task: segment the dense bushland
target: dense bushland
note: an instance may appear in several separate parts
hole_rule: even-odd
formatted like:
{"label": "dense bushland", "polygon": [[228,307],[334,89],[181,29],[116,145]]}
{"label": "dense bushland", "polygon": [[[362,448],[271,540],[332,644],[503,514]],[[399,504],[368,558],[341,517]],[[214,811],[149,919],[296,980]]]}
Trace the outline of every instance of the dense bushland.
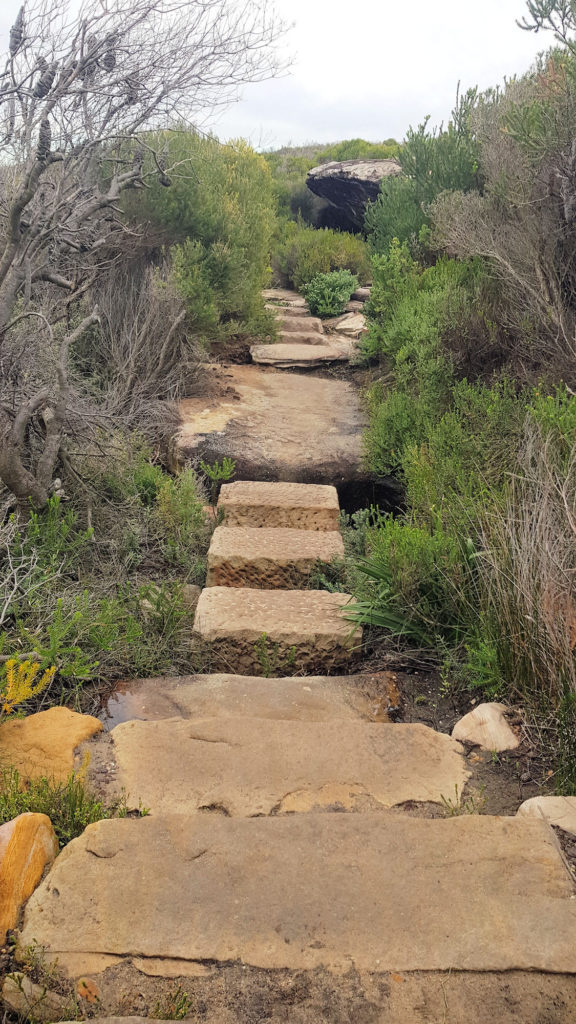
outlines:
{"label": "dense bushland", "polygon": [[[366,215],[374,284],[368,310],[371,324],[365,352],[383,371],[369,393],[370,425],[366,435],[366,462],[376,474],[399,474],[406,488],[406,512],[394,519],[374,513],[365,535],[365,554],[357,587],[362,618],[416,648],[435,651],[447,685],[477,687],[483,693],[522,702],[553,741],[558,754],[557,785],[561,791],[575,791],[574,752],[576,748],[576,523],[574,519],[576,447],[576,398],[573,354],[576,306],[574,282],[574,135],[576,131],[576,54],[564,20],[565,48],[551,52],[527,75],[485,95],[469,92],[459,103],[447,129],[430,133],[426,124],[410,134],[398,155],[406,176],[383,182],[381,197]],[[545,7],[536,0],[528,5],[533,25],[543,27]]]}
{"label": "dense bushland", "polygon": [[189,330],[207,337],[225,336],[241,331],[254,334],[270,332],[270,321],[264,311],[261,293],[269,272],[271,238],[275,225],[275,200],[271,173],[264,159],[242,141],[223,145],[217,139],[182,130],[149,139],[155,151],[161,149],[165,164],[175,167],[167,188],[156,178],[144,194],[127,202],[148,237],[166,240],[171,246],[172,279],[186,303]]}
{"label": "dense bushland", "polygon": [[315,229],[302,224],[289,221],[279,225],[272,257],[272,263],[276,279],[281,283],[293,286],[298,290],[307,285],[317,274],[327,274],[333,271],[347,270],[356,276],[362,284],[371,279],[371,271],[368,250],[362,238],[346,232],[335,231],[330,229]]}

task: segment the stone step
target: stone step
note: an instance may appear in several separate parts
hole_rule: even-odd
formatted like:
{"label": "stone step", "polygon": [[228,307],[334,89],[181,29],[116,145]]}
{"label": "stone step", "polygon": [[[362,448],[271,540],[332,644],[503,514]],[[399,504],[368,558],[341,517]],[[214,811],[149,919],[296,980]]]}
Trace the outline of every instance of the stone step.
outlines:
{"label": "stone step", "polygon": [[303,333],[306,334],[315,333],[321,335],[325,334],[322,320],[311,316],[301,317],[292,316],[286,317],[283,316],[280,320],[280,324],[283,334]]}
{"label": "stone step", "polygon": [[299,307],[306,309],[308,308],[307,303],[303,296],[291,290],[278,288],[279,289],[267,289],[263,291],[263,297],[266,303],[276,304],[276,306]]}
{"label": "stone step", "polygon": [[386,810],[409,802],[442,804],[443,798],[453,802],[463,791],[469,777],[462,745],[447,735],[420,724],[387,724],[341,719],[320,722],[268,720],[264,729],[261,718],[239,718],[186,720],[131,721],[118,725],[100,742],[91,743],[90,777],[111,804],[125,793],[129,809],[144,805],[154,814],[194,814],[213,810],[232,818],[311,812]]}
{"label": "stone step", "polygon": [[250,354],[253,362],[259,365],[266,365],[273,366],[279,369],[300,368],[316,368],[322,365],[338,362],[348,362],[352,354],[352,346],[347,343],[324,344],[320,345],[307,343],[280,343],[250,346]]}
{"label": "stone step", "polygon": [[284,319],[291,318],[300,318],[307,321],[311,316],[306,305],[289,305],[289,306],[270,303],[265,303],[265,309],[276,314],[276,316],[281,317]]}
{"label": "stone step", "polygon": [[139,679],[119,684],[108,700],[101,716],[106,727],[111,729],[118,724],[136,719],[150,721],[171,718],[255,718],[294,721],[325,722],[344,719],[387,722],[389,711],[396,711],[401,703],[394,673],[384,671],[346,676],[269,677],[243,676],[223,674],[199,675]]}
{"label": "stone step", "polygon": [[[28,901],[18,950],[33,946],[40,956],[74,976],[95,975],[103,1004],[109,1006],[110,991],[127,1009],[128,973],[119,985],[114,971],[97,973],[119,962],[126,972],[133,957],[173,978],[215,963],[221,966],[234,962],[270,970],[331,970],[343,975],[351,970],[379,975],[385,972],[537,971],[576,974],[576,920],[573,884],[552,829],[537,819],[463,815],[445,819],[423,819],[390,812],[357,814],[310,814],[260,818],[227,818],[220,815],[178,815],[104,820],[90,826],[60,854],[46,879]],[[419,1016],[394,1020],[441,1020]]]}
{"label": "stone step", "polygon": [[[280,341],[273,344],[292,345],[325,346],[331,344],[330,340],[322,333],[316,331],[308,330],[288,331],[284,328],[280,333]],[[265,346],[270,348],[270,345]]]}
{"label": "stone step", "polygon": [[344,545],[339,531],[309,531],[293,528],[256,528],[220,526],[213,533],[208,554],[208,568],[206,586],[297,589],[306,587],[312,573],[321,562],[325,566],[335,561],[344,559]]}
{"label": "stone step", "polygon": [[349,595],[324,591],[262,590],[244,588],[210,587],[203,591],[199,600],[194,621],[195,635],[209,647],[206,653],[211,670],[256,675],[277,674],[293,675],[306,673],[315,674],[327,672],[350,665],[360,650],[362,631],[344,617],[343,610],[352,600]]}
{"label": "stone step", "polygon": [[336,488],[332,486],[315,484],[255,481],[238,481],[222,486],[218,502],[218,510],[225,513],[226,526],[299,529],[307,531],[327,531],[338,530],[340,509]]}

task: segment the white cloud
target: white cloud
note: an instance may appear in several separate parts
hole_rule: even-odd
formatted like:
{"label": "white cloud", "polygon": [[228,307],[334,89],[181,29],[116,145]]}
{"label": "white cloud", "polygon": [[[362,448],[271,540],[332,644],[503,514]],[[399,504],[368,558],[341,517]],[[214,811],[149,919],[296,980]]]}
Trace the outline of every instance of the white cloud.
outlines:
{"label": "white cloud", "polygon": [[[522,32],[514,22],[525,14],[525,0],[434,0],[414,0],[409,4],[391,0],[365,0],[361,5],[342,0],[276,0],[277,9],[287,23],[296,23],[286,39],[286,47],[297,55],[290,76],[276,81],[244,87],[242,99],[229,110],[212,118],[209,123],[222,138],[245,136],[257,147],[316,141],[332,141],[357,135],[376,140],[392,136],[402,139],[408,126],[430,114],[435,124],[449,115],[459,80],[463,89],[478,83],[483,89],[528,68],[538,52],[551,44],[551,36]],[[5,36],[21,0],[1,0],[0,34]]]}

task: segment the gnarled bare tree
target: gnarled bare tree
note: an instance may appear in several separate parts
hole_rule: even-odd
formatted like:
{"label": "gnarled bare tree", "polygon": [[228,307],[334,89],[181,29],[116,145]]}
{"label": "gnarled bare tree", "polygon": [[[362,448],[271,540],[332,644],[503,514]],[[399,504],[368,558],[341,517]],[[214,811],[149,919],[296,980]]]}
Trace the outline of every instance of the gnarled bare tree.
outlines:
{"label": "gnarled bare tree", "polygon": [[[21,503],[44,504],[48,497],[67,414],[69,382],[69,355],[79,337],[99,322],[99,312],[88,302],[93,285],[116,257],[120,232],[127,232],[118,203],[125,190],[144,188],[151,174],[168,187],[175,168],[166,166],[163,152],[151,149],[147,132],[186,121],[197,123],[216,107],[235,99],[240,85],[273,77],[281,68],[275,45],[283,29],[266,0],[86,0],[77,16],[71,15],[67,0],[33,0],[22,7],[9,34],[8,49],[0,78],[0,478]],[[34,455],[28,442],[31,430],[35,438]]]}

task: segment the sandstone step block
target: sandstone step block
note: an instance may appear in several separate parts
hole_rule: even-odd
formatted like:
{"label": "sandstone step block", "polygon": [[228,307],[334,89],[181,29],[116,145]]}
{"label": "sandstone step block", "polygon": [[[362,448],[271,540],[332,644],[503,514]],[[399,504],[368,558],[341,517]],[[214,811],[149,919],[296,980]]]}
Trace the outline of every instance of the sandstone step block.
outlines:
{"label": "sandstone step block", "polygon": [[[105,782],[111,800],[126,792],[129,806],[138,807],[140,801],[155,814],[192,814],[215,809],[231,818],[308,812],[384,810],[410,802],[440,803],[463,790],[469,776],[462,746],[447,736],[420,724],[384,724],[345,719],[322,722],[269,720],[263,730],[261,718],[219,719],[134,721],[119,725],[111,731],[112,752],[107,741],[101,749],[106,761],[115,765]],[[92,762],[100,777],[97,748]]]}
{"label": "sandstone step block", "polygon": [[0,945],[4,945],[7,931],[16,926],[21,908],[39,883],[45,870],[54,861],[60,847],[50,819],[45,814],[35,813],[24,813],[0,826]]}
{"label": "sandstone step block", "polygon": [[344,544],[339,531],[310,531],[286,528],[258,528],[221,526],[216,528],[212,537],[208,557],[207,586],[245,587],[267,589],[301,589],[307,586],[312,572],[321,564],[325,566],[335,561],[344,559]]}
{"label": "sandstone step block", "polygon": [[310,531],[327,531],[338,530],[340,509],[336,488],[329,485],[295,483],[251,481],[238,481],[221,486],[217,510],[224,512],[226,526],[269,528],[286,528]]}
{"label": "sandstone step block", "polygon": [[401,700],[394,673],[385,671],[345,676],[267,677],[215,674],[139,679],[119,684],[106,704],[103,716],[106,727],[111,729],[118,724],[136,719],[150,721],[172,718],[192,719],[217,718],[254,718],[293,721],[324,722],[346,720],[388,721],[389,712],[398,710]]}
{"label": "sandstone step block", "polygon": [[376,812],[361,814],[319,814],[256,818],[228,818],[218,815],[154,815],[140,819],[110,819],[90,826],[60,854],[49,874],[28,902],[18,948],[34,943],[46,959],[79,976],[97,956],[137,956],[196,962],[242,963],[268,969],[383,971],[536,971],[576,973],[576,922],[572,882],[551,828],[537,819],[474,816],[430,820]]}
{"label": "sandstone step block", "polygon": [[329,344],[283,343],[257,345],[249,347],[252,360],[255,364],[273,366],[279,369],[302,368],[312,369],[324,365],[337,362],[348,362],[352,354],[351,345],[347,343]]}
{"label": "sandstone step block", "polygon": [[280,323],[281,329],[283,334],[303,333],[307,335],[313,334],[324,335],[324,329],[322,320],[311,316],[299,317],[293,315],[286,317],[282,316]]}
{"label": "sandstone step block", "polygon": [[213,671],[230,671],[241,674],[266,675],[275,665],[285,675],[328,672],[350,665],[359,653],[363,631],[344,617],[343,610],[352,600],[349,595],[324,591],[262,590],[244,588],[210,587],[203,591],[198,604],[194,624],[195,635],[208,646],[209,665]]}
{"label": "sandstone step block", "polygon": [[521,816],[533,816],[541,819],[576,836],[576,796],[551,796],[543,795],[527,799],[519,807],[517,814]]}

